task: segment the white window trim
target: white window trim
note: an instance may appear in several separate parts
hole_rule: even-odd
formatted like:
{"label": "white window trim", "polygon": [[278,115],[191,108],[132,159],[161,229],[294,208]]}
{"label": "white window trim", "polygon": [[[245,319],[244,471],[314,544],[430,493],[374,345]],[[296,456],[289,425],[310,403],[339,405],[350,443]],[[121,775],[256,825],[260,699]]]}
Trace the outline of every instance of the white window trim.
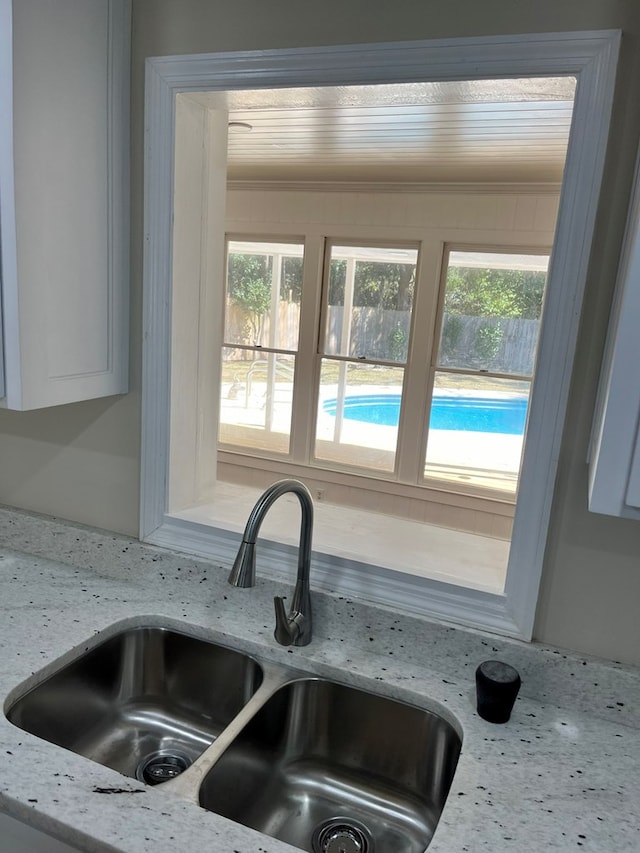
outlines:
{"label": "white window trim", "polygon": [[[523,35],[154,58],[147,60],[146,99],[145,225],[142,408],[141,501],[140,537],[144,541],[214,557],[230,566],[239,534],[175,519],[168,514],[171,333],[172,217],[175,96],[181,92],[297,86],[313,86],[571,74],[579,78],[557,226],[556,243],[550,264],[547,300],[536,365],[537,380],[530,401],[529,426],[504,595],[484,593],[427,579],[419,579],[360,563],[315,553],[312,586],[342,591],[377,601],[530,640],[533,626],[582,300],[607,142],[620,38],[618,31]],[[282,557],[291,547],[277,544],[262,549],[262,564],[271,573],[281,571]]]}

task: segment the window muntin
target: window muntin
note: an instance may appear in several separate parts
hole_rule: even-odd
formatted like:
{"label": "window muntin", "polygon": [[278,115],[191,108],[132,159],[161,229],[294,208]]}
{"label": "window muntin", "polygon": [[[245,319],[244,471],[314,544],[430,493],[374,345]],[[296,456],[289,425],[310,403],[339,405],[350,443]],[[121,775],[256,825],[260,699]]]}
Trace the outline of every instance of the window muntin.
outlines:
{"label": "window muntin", "polygon": [[549,256],[473,250],[475,251],[447,251],[439,339],[432,370],[432,392],[423,479],[437,478],[462,485],[516,494],[526,425],[526,416],[537,347]]}
{"label": "window muntin", "polygon": [[248,451],[289,455],[294,379],[299,335],[304,247],[302,243],[269,241],[229,240],[227,246],[227,274],[226,278],[219,433],[220,444]]}

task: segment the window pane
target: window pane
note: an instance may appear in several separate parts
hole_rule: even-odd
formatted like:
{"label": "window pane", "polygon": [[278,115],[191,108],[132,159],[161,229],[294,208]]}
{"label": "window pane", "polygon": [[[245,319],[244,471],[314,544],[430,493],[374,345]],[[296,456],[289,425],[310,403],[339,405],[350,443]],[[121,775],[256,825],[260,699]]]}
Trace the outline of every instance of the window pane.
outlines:
{"label": "window pane", "polygon": [[285,355],[225,347],[222,351],[222,375],[219,442],[223,444],[287,454],[289,450],[295,357]]}
{"label": "window pane", "polygon": [[315,459],[347,466],[354,466],[380,472],[390,472],[394,470],[404,369],[392,367],[352,364],[322,359],[315,446]]}
{"label": "window pane", "polygon": [[438,366],[482,370],[498,373],[532,376],[549,258],[542,255],[522,255],[475,252],[450,252],[438,360]]}
{"label": "window pane", "polygon": [[405,363],[407,356],[417,258],[417,249],[332,246],[330,261],[323,352],[329,354]]}
{"label": "window pane", "polygon": [[530,382],[471,375],[436,373],[430,418],[425,470],[425,476],[515,493],[519,474],[530,387]]}
{"label": "window pane", "polygon": [[225,314],[225,343],[238,344],[296,351],[298,346],[299,320],[302,284],[303,245],[269,242],[229,241]]}

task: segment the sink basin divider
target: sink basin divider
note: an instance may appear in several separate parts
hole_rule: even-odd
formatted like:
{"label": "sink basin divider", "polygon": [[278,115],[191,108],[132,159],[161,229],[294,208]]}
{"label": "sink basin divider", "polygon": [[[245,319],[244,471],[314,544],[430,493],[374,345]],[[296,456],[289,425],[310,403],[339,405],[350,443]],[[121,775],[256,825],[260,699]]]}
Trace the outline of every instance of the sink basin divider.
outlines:
{"label": "sink basin divider", "polygon": [[264,661],[259,661],[263,671],[263,681],[254,695],[207,749],[184,771],[174,779],[164,783],[159,789],[187,801],[199,804],[199,789],[204,778],[233,742],[238,735],[255,715],[278,690],[288,684],[302,679],[313,680],[314,676],[309,673],[280,665],[274,665]]}

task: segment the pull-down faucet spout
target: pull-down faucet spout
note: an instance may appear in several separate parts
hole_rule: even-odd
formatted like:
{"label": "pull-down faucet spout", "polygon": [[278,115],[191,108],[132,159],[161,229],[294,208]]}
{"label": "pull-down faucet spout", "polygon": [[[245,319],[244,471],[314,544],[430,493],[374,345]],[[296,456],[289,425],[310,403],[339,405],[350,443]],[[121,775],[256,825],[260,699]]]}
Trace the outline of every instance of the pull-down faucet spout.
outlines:
{"label": "pull-down faucet spout", "polygon": [[274,596],[274,602],[276,617],[275,639],[282,645],[307,645],[312,639],[312,622],[310,588],[309,584],[313,519],[313,505],[310,493],[306,486],[297,480],[285,479],[275,483],[266,490],[258,500],[250,514],[245,529],[240,547],[229,576],[229,583],[241,587],[250,587],[255,585],[255,546],[260,527],[269,509],[278,498],[286,493],[294,493],[300,502],[301,514],[300,540],[298,554],[297,577],[290,612],[286,613],[283,598]]}

